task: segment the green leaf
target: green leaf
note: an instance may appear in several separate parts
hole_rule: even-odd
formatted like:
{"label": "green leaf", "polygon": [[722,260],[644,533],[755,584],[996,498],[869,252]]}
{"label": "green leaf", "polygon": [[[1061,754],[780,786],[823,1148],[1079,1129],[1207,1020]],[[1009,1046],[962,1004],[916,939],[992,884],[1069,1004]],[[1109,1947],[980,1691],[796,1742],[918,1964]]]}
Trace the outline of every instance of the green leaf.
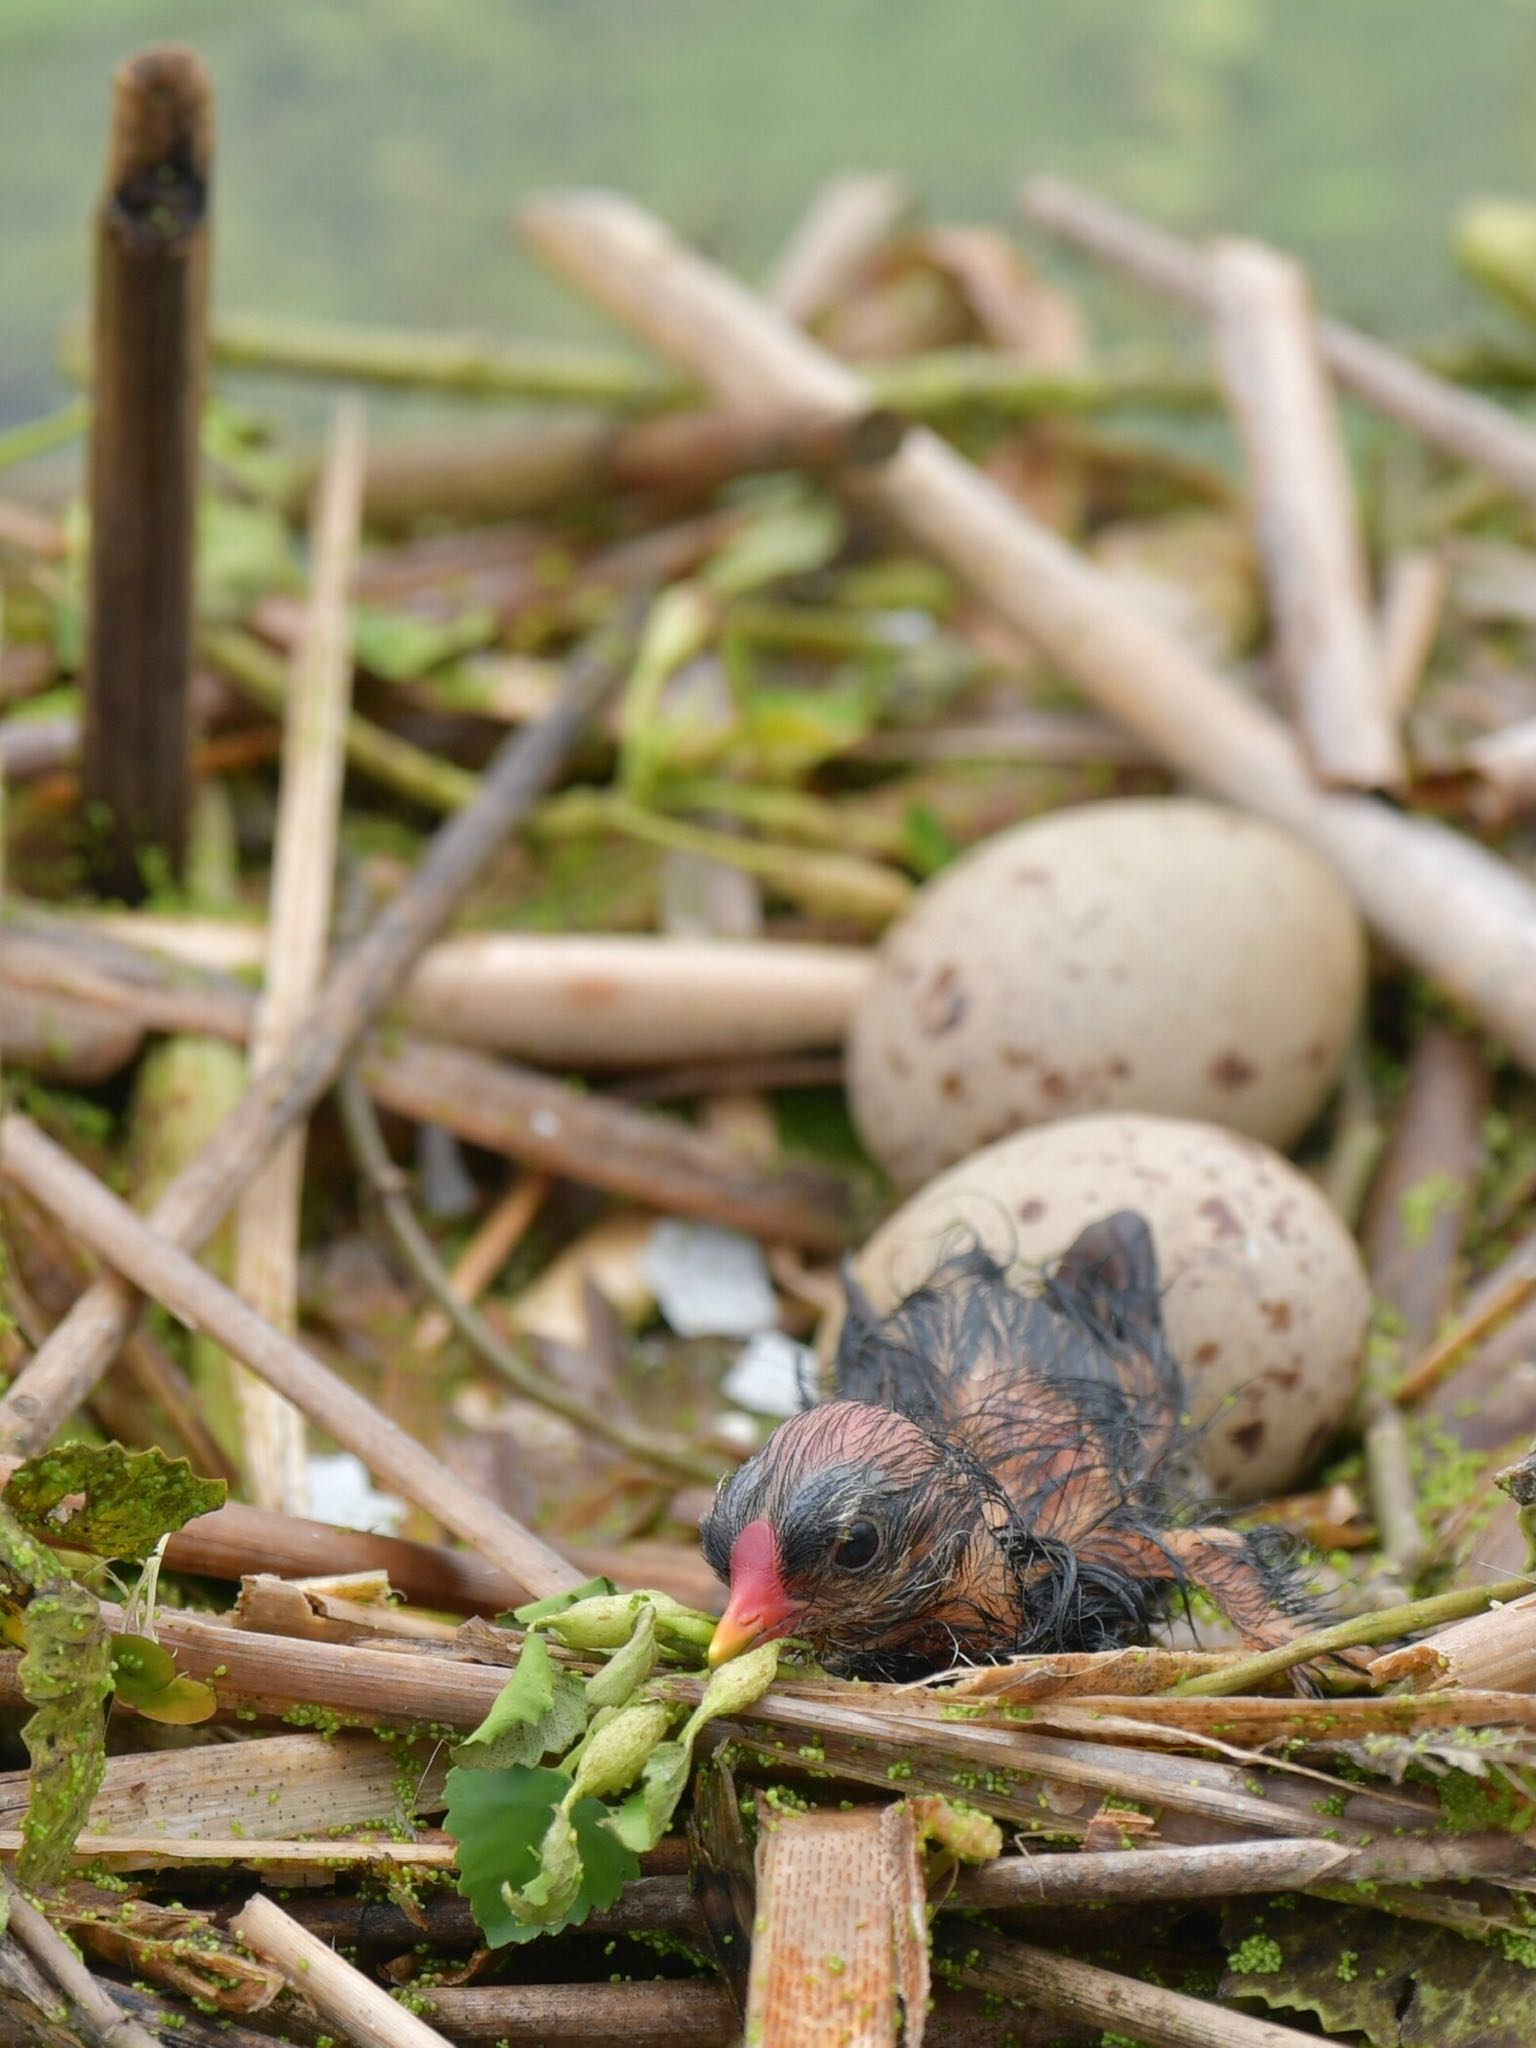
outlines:
{"label": "green leaf", "polygon": [[608,1820],[609,1829],[626,1847],[638,1852],[654,1847],[667,1828],[689,1780],[693,1744],[700,1729],[715,1717],[738,1712],[766,1691],[776,1675],[779,1645],[771,1642],[728,1662],[712,1675],[699,1702],[676,1741],[658,1743],[645,1763],[639,1787]]}
{"label": "green leaf", "polygon": [[455,1768],[449,1771],[446,1782],[446,1828],[459,1844],[459,1893],[469,1900],[477,1925],[492,1946],[528,1937],[504,1897],[504,1885],[515,1892],[530,1882],[539,1870],[539,1850],[555,1810],[571,1788],[571,1778],[558,1771],[521,1767],[492,1773]]}
{"label": "green leaf", "polygon": [[185,1459],[171,1459],[156,1447],[133,1452],[116,1443],[98,1447],[75,1443],[54,1449],[20,1464],[4,1488],[3,1501],[26,1529],[40,1537],[103,1557],[140,1558],[148,1556],[162,1536],[223,1505],[228,1491],[224,1481],[198,1478]]}
{"label": "green leaf", "polygon": [[17,1869],[27,1888],[49,1884],[63,1871],[104,1771],[104,1704],[111,1687],[110,1644],[97,1600],[85,1589],[61,1577],[41,1585],[27,1605],[27,1648],[17,1667],[23,1694],[36,1709],[21,1731],[30,1757],[29,1801],[22,1825],[24,1841]]}
{"label": "green leaf", "polygon": [[956,858],[959,849],[936,812],[927,804],[918,803],[909,807],[903,820],[904,854],[907,865],[924,878],[934,875]]}
{"label": "green leaf", "polygon": [[111,1638],[110,1651],[114,1694],[146,1718],[168,1725],[194,1725],[211,1718],[218,1705],[215,1690],[204,1682],[177,1673],[174,1656],[152,1638],[122,1633]]}
{"label": "green leaf", "polygon": [[218,1709],[218,1697],[213,1687],[188,1675],[179,1675],[149,1698],[136,1702],[137,1710],[142,1717],[164,1725],[183,1726],[197,1725],[210,1719]]}
{"label": "green leaf", "polygon": [[771,781],[795,780],[820,764],[843,755],[869,734],[876,722],[876,698],[861,678],[815,690],[758,684],[745,704],[745,733],[740,749],[744,763]]}
{"label": "green leaf", "polygon": [[762,511],[728,540],[701,573],[701,581],[718,596],[737,597],[787,577],[806,574],[824,568],[841,546],[845,529],[841,513],[826,496],[811,497],[794,487],[776,502],[768,502]]}
{"label": "green leaf", "polygon": [[599,1575],[566,1592],[551,1595],[513,1610],[511,1618],[515,1623],[527,1627],[561,1614],[577,1603],[593,1597],[617,1595],[618,1589],[612,1581]]}
{"label": "green leaf", "polygon": [[658,1641],[666,1645],[697,1650],[706,1649],[715,1629],[715,1618],[689,1608],[662,1592],[649,1591],[635,1594],[615,1594],[592,1597],[546,1619],[543,1625],[567,1647],[581,1651],[616,1651],[629,1642],[633,1633],[638,1605],[644,1601],[655,1610]]}
{"label": "green leaf", "polygon": [[628,1642],[613,1655],[605,1667],[586,1682],[585,1699],[594,1708],[622,1706],[656,1666],[657,1612],[651,1602],[642,1602],[637,1611],[633,1633]]}
{"label": "green leaf", "polygon": [[450,620],[429,619],[413,613],[363,605],[356,612],[354,631],[354,650],[357,663],[388,682],[414,681],[441,663],[486,645],[497,636],[496,614],[481,606]]}
{"label": "green leaf", "polygon": [[273,506],[210,494],[204,493],[198,511],[197,586],[199,617],[209,621],[227,621],[243,617],[254,603],[276,592],[301,588],[291,535],[282,514]]}
{"label": "green leaf", "polygon": [[478,1926],[490,1946],[527,1941],[541,1932],[581,1923],[592,1908],[609,1906],[640,1870],[635,1856],[606,1828],[607,1811],[597,1800],[579,1799],[570,1810],[581,1870],[580,1888],[558,1922],[520,1920],[508,1900],[525,1892],[540,1875],[542,1851],[550,1835],[555,1811],[572,1789],[570,1776],[554,1770],[519,1768],[495,1772],[455,1770],[447,1778],[447,1828],[459,1843],[460,1894],[468,1899]]}
{"label": "green leaf", "polygon": [[652,1850],[665,1834],[688,1783],[692,1758],[691,1742],[669,1741],[658,1744],[645,1764],[640,1784],[609,1819],[608,1824],[615,1836],[629,1849],[639,1854]]}
{"label": "green leaf", "polygon": [[576,1795],[604,1798],[627,1789],[639,1775],[648,1757],[665,1735],[673,1709],[658,1701],[641,1701],[621,1708],[600,1710],[576,1761],[574,1783]]}
{"label": "green leaf", "polygon": [[576,1900],[581,1885],[582,1861],[575,1828],[562,1805],[555,1810],[538,1849],[539,1867],[534,1877],[521,1889],[504,1880],[501,1887],[503,1903],[518,1923],[545,1926],[564,1920]]}
{"label": "green leaf", "polygon": [[501,1690],[482,1724],[453,1750],[454,1762],[466,1768],[483,1770],[535,1764],[546,1754],[563,1751],[582,1734],[588,1718],[582,1681],[556,1668],[543,1637],[531,1633],[525,1640],[517,1667]]}
{"label": "green leaf", "polygon": [[684,1726],[681,1740],[691,1742],[703,1726],[712,1719],[740,1712],[768,1691],[776,1675],[780,1644],[769,1641],[722,1664],[710,1677],[699,1703]]}

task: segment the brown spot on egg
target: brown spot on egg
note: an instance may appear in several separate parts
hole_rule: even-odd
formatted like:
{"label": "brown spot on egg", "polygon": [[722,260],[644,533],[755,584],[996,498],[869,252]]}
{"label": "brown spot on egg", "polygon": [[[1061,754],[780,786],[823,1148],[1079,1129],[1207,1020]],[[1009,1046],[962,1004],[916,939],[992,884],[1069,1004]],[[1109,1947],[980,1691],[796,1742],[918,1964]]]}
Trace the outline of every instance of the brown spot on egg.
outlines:
{"label": "brown spot on egg", "polygon": [[1195,1363],[1205,1365],[1213,1363],[1221,1354],[1221,1346],[1218,1342],[1207,1340],[1199,1345],[1193,1354]]}
{"label": "brown spot on egg", "polygon": [[1294,1319],[1293,1310],[1290,1303],[1282,1301],[1261,1301],[1260,1307],[1271,1329],[1280,1332],[1288,1331],[1291,1327]]}
{"label": "brown spot on egg", "polygon": [[1001,1051],[1001,1057],[1004,1065],[1010,1068],[1021,1069],[1037,1063],[1037,1055],[1031,1050],[1013,1046],[1004,1046]]}
{"label": "brown spot on egg", "polygon": [[1219,1055],[1208,1068],[1208,1077],[1215,1086],[1227,1090],[1236,1090],[1248,1085],[1258,1078],[1259,1069],[1237,1051],[1228,1050]]}
{"label": "brown spot on egg", "polygon": [[1278,1387],[1287,1391],[1293,1390],[1300,1383],[1301,1373],[1296,1367],[1277,1368],[1268,1375],[1269,1380]]}
{"label": "brown spot on egg", "polygon": [[1032,1223],[1042,1219],[1047,1212],[1047,1204],[1038,1198],[1030,1197],[1017,1206],[1016,1212],[1021,1222]]}
{"label": "brown spot on egg", "polygon": [[941,1092],[947,1100],[957,1103],[967,1099],[968,1092],[963,1076],[958,1072],[951,1071],[943,1076],[940,1083]]}
{"label": "brown spot on egg", "polygon": [[1074,1091],[1072,1082],[1068,1076],[1055,1070],[1042,1074],[1040,1082],[1041,1092],[1048,1101],[1059,1104],[1069,1100]]}
{"label": "brown spot on egg", "polygon": [[1229,1203],[1221,1197],[1211,1197],[1199,1205],[1199,1213],[1209,1219],[1218,1238],[1239,1238],[1244,1234],[1241,1221]]}
{"label": "brown spot on egg", "polygon": [[912,1069],[910,1060],[900,1048],[892,1047],[887,1054],[886,1062],[891,1072],[902,1078],[910,1076]]}
{"label": "brown spot on egg", "polygon": [[1232,1442],[1244,1456],[1255,1456],[1263,1444],[1266,1428],[1263,1419],[1256,1419],[1232,1431]]}
{"label": "brown spot on egg", "polygon": [[926,1038],[938,1038],[952,1031],[963,1021],[970,1007],[969,999],[962,985],[958,968],[952,962],[941,965],[917,999],[914,1008],[919,1028]]}

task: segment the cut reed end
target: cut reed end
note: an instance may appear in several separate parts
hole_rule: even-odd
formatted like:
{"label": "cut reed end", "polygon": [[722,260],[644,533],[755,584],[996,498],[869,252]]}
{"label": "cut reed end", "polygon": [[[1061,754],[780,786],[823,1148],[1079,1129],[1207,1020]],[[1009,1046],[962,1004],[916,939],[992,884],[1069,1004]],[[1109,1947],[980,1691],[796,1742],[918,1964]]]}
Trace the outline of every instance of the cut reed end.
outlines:
{"label": "cut reed end", "polygon": [[213,135],[212,77],[199,53],[187,44],[165,43],[148,46],[124,59],[114,74],[114,104],[106,174],[107,189],[120,209],[140,218],[157,203],[178,214],[191,202],[200,216],[211,162]]}

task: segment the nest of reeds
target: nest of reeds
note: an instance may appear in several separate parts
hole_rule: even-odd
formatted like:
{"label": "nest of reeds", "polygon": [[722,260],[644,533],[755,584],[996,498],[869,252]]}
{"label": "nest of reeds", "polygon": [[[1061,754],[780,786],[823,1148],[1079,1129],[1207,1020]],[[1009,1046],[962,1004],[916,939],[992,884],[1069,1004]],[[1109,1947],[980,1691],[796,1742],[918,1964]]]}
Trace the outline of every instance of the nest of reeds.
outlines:
{"label": "nest of reeds", "polygon": [[[1055,183],[1029,188],[1031,221],[1180,305],[1186,327],[1152,351],[1095,342],[1071,291],[996,229],[927,226],[896,180],[846,179],[817,199],[761,297],[733,285],[632,207],[591,194],[535,202],[523,223],[542,253],[654,347],[657,358],[205,316],[207,79],[174,50],[126,66],[98,231],[88,548],[46,487],[0,504],[8,895],[0,997],[10,1101],[0,1133],[4,1225],[0,1685],[8,1721],[0,2041],[145,2042],[1006,2042],[1517,2044],[1529,2039],[1536,1608],[1525,1595],[1536,1253],[1519,1228],[1536,1186],[1532,427],[1507,389],[1516,352],[1485,340],[1426,362],[1315,317],[1296,267],[1248,246],[1196,249]],[[1383,942],[1364,1043],[1301,1157],[1358,1235],[1380,1306],[1355,1421],[1302,1491],[1252,1510],[1329,1558],[1331,1620],[1267,1652],[1187,1644],[1021,1658],[907,1686],[838,1682],[769,1644],[704,1675],[716,1588],[696,1549],[706,1491],[769,1427],[731,1400],[740,1289],[767,1297],[777,1342],[809,1336],[883,1193],[843,1114],[839,1049],[877,935],[955,852],[1048,809],[1183,778],[1321,847]],[[344,400],[322,456],[295,450],[216,380],[198,416],[204,356],[215,365],[458,394],[477,422],[394,442]],[[1519,219],[1475,217],[1472,267],[1528,302]],[[6,444],[16,457],[80,431],[79,408]],[[1366,460],[1340,453],[1334,390],[1360,413]]]}

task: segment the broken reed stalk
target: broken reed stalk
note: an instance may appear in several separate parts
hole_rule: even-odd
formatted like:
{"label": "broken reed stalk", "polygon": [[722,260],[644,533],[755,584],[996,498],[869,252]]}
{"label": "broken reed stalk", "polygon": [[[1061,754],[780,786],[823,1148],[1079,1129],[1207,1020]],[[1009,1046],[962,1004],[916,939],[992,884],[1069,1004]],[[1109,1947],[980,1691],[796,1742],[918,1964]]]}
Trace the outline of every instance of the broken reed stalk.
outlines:
{"label": "broken reed stalk", "polygon": [[1461,1588],[1354,1618],[1306,1634],[1278,1648],[1237,1657],[1218,1670],[1177,1681],[1169,1690],[1178,1697],[1229,1697],[1253,1690],[1300,1664],[1345,1649],[1369,1645],[1478,1614],[1493,1605],[1517,1599],[1530,1590],[1529,1578],[1506,1579],[1478,1588]]}
{"label": "broken reed stalk", "polygon": [[588,1095],[540,1073],[421,1039],[404,1039],[388,1051],[365,1048],[361,1060],[362,1079],[379,1104],[418,1123],[443,1124],[457,1135],[542,1171],[563,1175],[669,1213],[702,1217],[773,1242],[783,1241],[833,1252],[847,1247],[854,1225],[848,1183],[838,1174],[806,1165],[756,1166],[708,1134],[610,1097]]}
{"label": "broken reed stalk", "polygon": [[0,1169],[102,1257],[190,1327],[206,1332],[369,1468],[541,1597],[579,1583],[580,1573],[523,1526],[492,1505],[293,1340],[275,1329],[185,1252],[154,1230],[28,1120],[13,1113],[0,1122]]}
{"label": "broken reed stalk", "polygon": [[96,865],[98,880],[113,893],[136,901],[150,886],[143,859],[152,852],[181,868],[191,796],[189,719],[195,525],[203,376],[212,121],[211,84],[200,58],[189,48],[168,44],[144,49],[117,67],[105,188],[97,212],[92,425],[89,456],[90,550],[86,612],[83,777],[85,801],[106,811]]}
{"label": "broken reed stalk", "polygon": [[[1037,642],[1100,705],[1145,739],[1167,764],[1219,796],[1291,828],[1331,862],[1381,936],[1488,1022],[1527,1066],[1536,1068],[1536,889],[1508,864],[1454,831],[1363,797],[1319,792],[1288,732],[1130,603],[1110,579],[928,431],[917,427],[885,468],[848,489],[948,564],[982,600]],[[745,288],[691,251],[644,210],[612,195],[574,193],[536,199],[522,212],[523,228],[549,261],[662,352],[687,365],[725,399],[863,406],[868,393],[855,375],[793,329]]]}
{"label": "broken reed stalk", "polygon": [[[286,718],[278,813],[273,847],[266,972],[248,1043],[249,1071],[258,1074],[280,1057],[320,993],[329,934],[344,765],[344,736],[351,689],[351,586],[358,547],[366,441],[364,413],[360,401],[348,397],[337,404],[313,521],[313,575],[306,629],[296,650]],[[290,1335],[297,1326],[299,1244],[306,1138],[302,1123],[280,1140],[237,1204],[235,1224],[234,1288],[266,1320]],[[304,1514],[309,1494],[303,1417],[265,1384],[240,1371],[234,1378],[245,1466],[254,1503],[273,1510]]]}
{"label": "broken reed stalk", "polygon": [[481,337],[300,322],[258,315],[223,315],[212,325],[211,348],[214,361],[231,368],[368,382],[387,387],[427,387],[468,396],[560,401],[650,412],[677,404],[688,395],[682,382],[630,357],[555,343],[490,342]]}
{"label": "broken reed stalk", "polygon": [[362,2048],[449,2048],[445,2037],[394,1999],[384,1989],[303,1928],[269,1897],[256,1893],[230,1922],[230,1932],[282,1973],[294,1990]]}
{"label": "broken reed stalk", "polygon": [[[886,460],[899,443],[904,425],[895,411],[874,407],[857,421],[807,410],[678,412],[619,425],[603,415],[528,421],[475,434],[397,442],[370,452],[364,490],[364,514],[369,527],[400,530],[426,517],[472,523],[514,519],[618,490],[654,494],[673,504],[705,499],[736,477],[791,468],[815,475]],[[293,511],[303,505],[315,476],[308,465],[300,468],[284,499]]]}
{"label": "broken reed stalk", "polygon": [[[445,1274],[447,1286],[459,1301],[472,1307],[508,1261],[547,1199],[552,1183],[547,1175],[520,1171],[478,1225],[452,1269]],[[419,1361],[436,1356],[452,1332],[453,1322],[446,1307],[436,1304],[420,1315],[413,1334],[413,1347]]]}
{"label": "broken reed stalk", "polygon": [[1255,243],[1224,239],[1213,246],[1209,259],[1218,358],[1246,459],[1253,516],[1279,649],[1296,719],[1314,771],[1329,786],[1364,789],[1400,788],[1407,768],[1381,685],[1376,631],[1351,476],[1324,367],[1317,352],[1311,290],[1300,266]]}
{"label": "broken reed stalk", "polygon": [[[557,706],[544,720],[506,742],[485,773],[476,801],[440,828],[410,878],[331,972],[318,1000],[278,1061],[259,1077],[204,1151],[167,1190],[150,1218],[153,1229],[174,1243],[198,1246],[212,1233],[279,1139],[312,1110],[489,859],[559,771],[626,659],[632,635],[627,618],[593,638],[571,666]],[[134,1318],[133,1292],[114,1277],[92,1285],[0,1400],[0,1446],[18,1451],[39,1451],[103,1375]]]}
{"label": "broken reed stalk", "polygon": [[738,2018],[725,1987],[706,1978],[676,1980],[483,1985],[425,1990],[421,1995],[422,2007],[464,2048],[553,2048],[556,2043],[571,2043],[573,2048],[727,2048],[741,2038]]}
{"label": "broken reed stalk", "polygon": [[1440,1630],[1425,1639],[1375,1659],[1369,1668],[1373,1683],[1381,1686],[1407,1680],[1416,1689],[1487,1688],[1528,1693],[1536,1692],[1536,1594],[1529,1594],[1507,1605]]}
{"label": "broken reed stalk", "polygon": [[[1211,378],[1142,357],[1078,369],[1046,368],[1028,351],[958,347],[865,364],[864,407],[912,417],[943,417],[979,404],[1006,418],[1025,420],[1048,414],[1084,415],[1151,404],[1177,409],[1208,410],[1214,400]],[[490,343],[457,340],[434,333],[396,333],[361,327],[308,327],[294,323],[272,324],[273,353],[262,355],[268,326],[242,317],[237,326],[225,320],[213,332],[213,354],[221,362],[357,381],[488,396],[524,396],[522,358]],[[682,382],[646,381],[651,374],[619,359],[595,359],[581,367],[599,381],[613,374],[611,402],[617,409],[651,411],[682,403],[698,395]],[[761,412],[765,400],[744,391],[736,402],[742,412]],[[599,392],[579,390],[574,375],[571,396],[602,402]],[[580,359],[573,352],[566,360],[574,372]]]}
{"label": "broken reed stalk", "polygon": [[718,1461],[692,1451],[685,1443],[657,1435],[567,1391],[506,1343],[472,1305],[459,1296],[406,1195],[407,1180],[390,1158],[372,1106],[360,1082],[350,1073],[338,1085],[338,1104],[357,1166],[381,1206],[395,1244],[418,1281],[446,1314],[472,1353],[524,1396],[627,1457],[660,1470],[673,1479],[711,1487],[719,1477]]}
{"label": "broken reed stalk", "polygon": [[870,260],[916,210],[916,197],[908,181],[894,173],[847,173],[829,180],[817,190],[787,240],[765,284],[765,297],[798,326],[810,326],[853,285]]}
{"label": "broken reed stalk", "polygon": [[[448,937],[425,951],[400,992],[404,1019],[433,1037],[550,1067],[621,1069],[721,1061],[839,1046],[874,970],[874,955],[867,948],[782,941],[610,935],[467,932]],[[64,919],[28,912],[11,920],[0,946],[0,980],[10,991],[32,990],[120,1009],[154,1028],[243,1036],[250,997],[245,986],[180,970],[175,959],[219,973],[260,966],[268,941],[262,926],[127,913]]]}
{"label": "broken reed stalk", "polygon": [[[1318,345],[1330,370],[1357,398],[1409,427],[1435,445],[1498,476],[1524,500],[1536,494],[1536,431],[1498,405],[1453,385],[1385,345],[1341,323],[1324,318],[1318,326]],[[1044,177],[1026,182],[1019,197],[1025,214],[1036,226],[1121,271],[1144,287],[1208,318],[1214,290],[1208,261],[1202,249],[1066,181]]]}
{"label": "broken reed stalk", "polygon": [[1536,1293],[1536,1234],[1529,1233],[1517,1243],[1496,1268],[1474,1287],[1455,1319],[1425,1345],[1397,1385],[1396,1398],[1406,1406],[1416,1405],[1447,1377],[1469,1347],[1521,1307]]}
{"label": "broken reed stalk", "polygon": [[1378,616],[1379,666],[1382,697],[1386,716],[1398,727],[1409,715],[1437,636],[1450,581],[1448,564],[1443,556],[1427,549],[1409,547],[1391,558],[1385,572]]}
{"label": "broken reed stalk", "polygon": [[1492,1834],[1457,1837],[1390,1838],[1360,1846],[1310,1839],[1285,1839],[1008,1856],[960,1874],[946,1903],[959,1910],[995,1911],[1289,1892],[1353,1884],[1413,1883],[1527,1875],[1536,1865],[1536,1852],[1520,1835]]}
{"label": "broken reed stalk", "polygon": [[967,1931],[965,1953],[955,1959],[962,1981],[1064,2019],[1100,2028],[1152,2048],[1315,2048],[1316,2036],[1036,1948],[981,1927]]}
{"label": "broken reed stalk", "polygon": [[97,1980],[72,1946],[8,1878],[0,1875],[0,1902],[3,1906],[6,1933],[58,1987],[67,2004],[72,2021],[96,2048],[160,2048],[160,2038],[123,2011]]}
{"label": "broken reed stalk", "polygon": [[1451,1306],[1483,1156],[1483,1127],[1492,1086],[1478,1047],[1470,1038],[1442,1025],[1431,1025],[1412,1055],[1406,1096],[1367,1204],[1360,1237],[1374,1294],[1393,1321],[1371,1348],[1360,1411],[1370,1495],[1385,1566],[1404,1585],[1411,1583],[1426,1555],[1427,1541],[1419,1517],[1406,1420],[1396,1396],[1396,1379],[1403,1357],[1416,1357],[1444,1322]]}
{"label": "broken reed stalk", "polygon": [[[541,1072],[412,1036],[364,1046],[360,1063],[368,1090],[384,1107],[419,1122],[442,1125],[458,1136],[550,1173],[573,1178],[658,1208],[730,1224],[768,1240],[834,1250],[848,1243],[853,1221],[848,1182],[839,1173],[809,1165],[764,1163],[740,1157],[711,1135],[609,1095],[586,1094]],[[24,959],[20,972],[66,980],[91,998],[165,1028],[196,1028],[238,1040],[249,1027],[250,993],[230,988],[147,988],[109,979],[96,969],[77,970],[51,950],[28,935],[8,949]],[[764,947],[761,964],[771,966],[772,947]]]}

